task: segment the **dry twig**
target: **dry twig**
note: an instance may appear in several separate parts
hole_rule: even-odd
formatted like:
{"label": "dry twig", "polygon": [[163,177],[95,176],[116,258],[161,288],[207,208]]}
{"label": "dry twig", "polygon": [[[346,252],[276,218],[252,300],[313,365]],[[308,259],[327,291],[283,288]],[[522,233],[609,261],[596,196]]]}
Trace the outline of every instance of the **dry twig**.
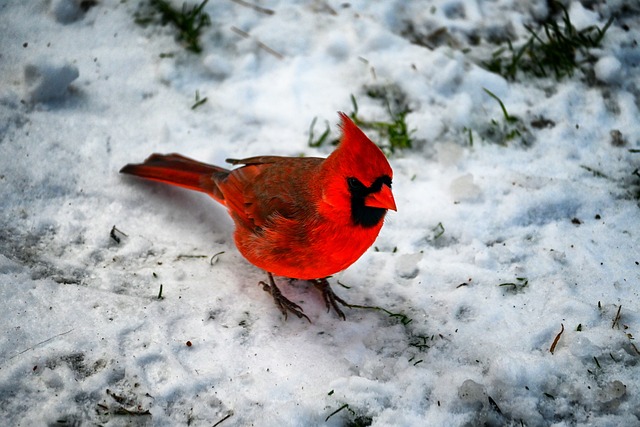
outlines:
{"label": "dry twig", "polygon": [[561,330],[556,336],[549,350],[551,354],[554,354],[555,349],[558,342],[560,338],[564,331],[564,326],[565,325],[561,324]]}

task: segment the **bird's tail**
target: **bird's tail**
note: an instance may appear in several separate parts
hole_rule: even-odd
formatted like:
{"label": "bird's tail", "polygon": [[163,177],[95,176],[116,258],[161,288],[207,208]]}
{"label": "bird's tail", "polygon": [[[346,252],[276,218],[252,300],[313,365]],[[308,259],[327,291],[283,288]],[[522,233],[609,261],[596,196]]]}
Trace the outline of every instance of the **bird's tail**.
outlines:
{"label": "bird's tail", "polygon": [[140,164],[128,164],[121,169],[120,173],[128,174],[140,177],[207,193],[219,202],[226,205],[225,199],[217,183],[226,178],[230,171],[224,168],[203,163],[183,156],[178,154],[153,154]]}

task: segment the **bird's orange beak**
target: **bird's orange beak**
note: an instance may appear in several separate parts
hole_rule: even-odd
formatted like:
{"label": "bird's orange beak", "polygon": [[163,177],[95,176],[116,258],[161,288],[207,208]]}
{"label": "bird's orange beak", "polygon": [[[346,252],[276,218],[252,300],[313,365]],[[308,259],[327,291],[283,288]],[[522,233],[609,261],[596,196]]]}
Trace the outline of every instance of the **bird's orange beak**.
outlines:
{"label": "bird's orange beak", "polygon": [[383,184],[380,191],[373,193],[369,194],[365,199],[365,206],[372,207],[387,209],[390,209],[397,212],[395,201],[391,189],[387,184]]}

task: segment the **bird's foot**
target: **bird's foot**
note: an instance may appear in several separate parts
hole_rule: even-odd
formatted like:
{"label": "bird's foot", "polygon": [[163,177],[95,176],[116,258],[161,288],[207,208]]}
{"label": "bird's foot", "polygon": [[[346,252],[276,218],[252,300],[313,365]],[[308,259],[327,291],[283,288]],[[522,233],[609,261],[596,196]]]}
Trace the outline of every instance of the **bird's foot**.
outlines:
{"label": "bird's foot", "polygon": [[269,284],[262,281],[258,283],[263,286],[263,290],[271,294],[277,307],[287,320],[288,312],[295,314],[299,318],[306,318],[311,323],[309,317],[303,313],[303,309],[297,304],[291,301],[284,296],[276,285],[272,274],[268,272]]}
{"label": "bird's foot", "polygon": [[351,309],[352,305],[348,303],[335,294],[332,289],[327,279],[323,278],[324,279],[315,279],[310,281],[313,285],[321,291],[324,300],[327,308],[328,313],[332,307],[337,315],[346,321],[346,317],[339,305],[340,304]]}

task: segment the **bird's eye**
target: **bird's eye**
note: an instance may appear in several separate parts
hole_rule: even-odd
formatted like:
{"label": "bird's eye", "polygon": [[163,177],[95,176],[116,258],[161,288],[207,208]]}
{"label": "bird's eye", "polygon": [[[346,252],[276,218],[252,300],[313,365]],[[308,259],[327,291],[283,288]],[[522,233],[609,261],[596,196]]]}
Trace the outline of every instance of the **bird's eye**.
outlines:
{"label": "bird's eye", "polygon": [[350,190],[353,191],[360,191],[364,189],[365,188],[363,184],[356,178],[352,177],[350,177],[346,179]]}

